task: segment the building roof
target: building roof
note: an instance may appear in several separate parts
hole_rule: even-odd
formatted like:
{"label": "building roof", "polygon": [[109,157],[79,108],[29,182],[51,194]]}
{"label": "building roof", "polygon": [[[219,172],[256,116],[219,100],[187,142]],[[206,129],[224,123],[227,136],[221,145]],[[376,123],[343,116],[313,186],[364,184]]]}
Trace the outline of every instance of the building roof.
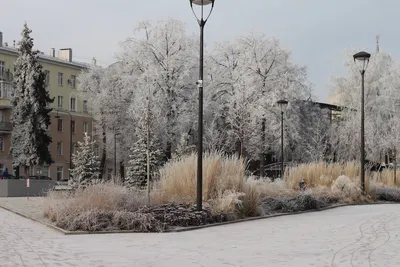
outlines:
{"label": "building roof", "polygon": [[[66,60],[61,59],[57,57],[53,57],[49,55],[46,55],[39,51],[38,57],[39,56],[39,61],[44,61],[49,63],[66,65],[66,66],[78,68],[88,68],[90,65],[88,63],[78,62],[74,61],[70,62]],[[17,48],[0,46],[0,53],[4,53],[13,55],[18,56],[18,52]]]}

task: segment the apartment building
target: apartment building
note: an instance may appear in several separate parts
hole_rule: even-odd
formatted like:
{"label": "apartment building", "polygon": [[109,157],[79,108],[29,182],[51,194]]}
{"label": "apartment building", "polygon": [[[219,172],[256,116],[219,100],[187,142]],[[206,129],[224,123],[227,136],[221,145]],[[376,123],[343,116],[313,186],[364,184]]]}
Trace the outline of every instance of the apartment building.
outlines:
{"label": "apartment building", "polygon": [[[54,163],[49,166],[36,166],[30,170],[30,175],[41,175],[48,176],[55,180],[67,179],[68,177],[70,162],[70,155],[75,151],[75,145],[78,141],[82,141],[85,132],[92,133],[92,124],[93,120],[88,109],[88,103],[85,99],[80,99],[77,92],[77,77],[82,70],[89,65],[73,61],[72,52],[72,48],[59,49],[56,56],[56,49],[52,48],[47,54],[39,53],[39,61],[43,68],[46,74],[46,78],[47,88],[54,102],[49,106],[53,108],[51,115],[51,124],[49,128],[49,133],[52,138],[52,143],[50,149]],[[12,169],[12,157],[10,153],[12,126],[10,121],[11,113],[10,94],[13,89],[12,84],[13,74],[15,70],[14,63],[19,55],[14,41],[11,46],[3,41],[3,35],[0,31],[0,170],[8,169],[10,173],[15,173]],[[23,169],[19,172],[23,175]]]}

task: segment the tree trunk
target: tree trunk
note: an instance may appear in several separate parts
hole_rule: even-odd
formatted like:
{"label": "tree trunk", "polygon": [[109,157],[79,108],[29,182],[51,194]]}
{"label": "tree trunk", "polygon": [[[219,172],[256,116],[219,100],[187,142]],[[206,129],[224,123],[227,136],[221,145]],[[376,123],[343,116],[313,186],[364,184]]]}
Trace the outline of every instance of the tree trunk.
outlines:
{"label": "tree trunk", "polygon": [[166,152],[167,153],[165,153],[168,160],[172,158],[172,143],[168,141],[167,143]]}
{"label": "tree trunk", "polygon": [[125,175],[125,171],[124,166],[122,161],[120,161],[120,168],[119,173],[120,171],[121,182],[124,182]]}
{"label": "tree trunk", "polygon": [[264,176],[265,157],[264,151],[265,139],[265,130],[266,122],[265,118],[262,119],[261,132],[261,141],[260,148],[261,146],[260,161],[260,177],[263,178]]}
{"label": "tree trunk", "polygon": [[103,145],[102,149],[102,153],[100,167],[100,179],[102,179],[104,174],[105,165],[106,161],[106,144],[107,140],[106,135],[106,128],[104,123],[102,123],[102,141]]}
{"label": "tree trunk", "polygon": [[395,147],[394,152],[394,167],[393,165],[394,169],[394,185],[396,185],[397,175],[396,177],[397,173],[397,150]]}

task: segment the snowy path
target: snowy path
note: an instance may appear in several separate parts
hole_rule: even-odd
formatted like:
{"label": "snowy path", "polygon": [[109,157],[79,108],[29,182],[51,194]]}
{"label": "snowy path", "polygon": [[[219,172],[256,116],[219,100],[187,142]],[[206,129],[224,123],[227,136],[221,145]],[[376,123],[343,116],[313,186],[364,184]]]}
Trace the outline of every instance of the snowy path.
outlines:
{"label": "snowy path", "polygon": [[400,266],[400,205],[377,205],[371,206],[346,207],[326,211],[292,216],[288,216],[211,228],[191,232],[162,234],[85,235],[81,236],[64,236],[39,224],[0,209],[0,266],[155,266],[176,267],[203,266],[207,267],[218,266],[262,266],[273,267],[278,266],[291,267],[314,266],[318,267],[331,266],[341,267],[376,266]]}

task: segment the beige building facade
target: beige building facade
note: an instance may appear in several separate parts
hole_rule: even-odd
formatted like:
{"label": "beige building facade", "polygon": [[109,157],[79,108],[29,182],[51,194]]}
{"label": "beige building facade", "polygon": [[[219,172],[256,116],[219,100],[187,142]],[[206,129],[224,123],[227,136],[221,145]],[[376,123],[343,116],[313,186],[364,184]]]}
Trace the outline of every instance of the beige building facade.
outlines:
{"label": "beige building facade", "polygon": [[[50,106],[53,110],[51,114],[51,124],[49,128],[49,133],[52,138],[52,142],[49,148],[53,159],[54,163],[49,166],[36,166],[31,168],[28,175],[41,175],[50,177],[54,180],[59,180],[68,179],[70,160],[70,155],[74,152],[76,143],[83,140],[84,133],[92,134],[92,126],[93,120],[89,108],[89,104],[85,99],[81,99],[78,95],[77,90],[78,83],[77,78],[82,70],[89,66],[83,63],[74,62],[72,56],[72,49],[67,48],[58,50],[58,56],[56,56],[56,49],[51,49],[47,54],[39,53],[39,61],[47,75],[46,77],[47,89],[54,101]],[[0,172],[8,168],[9,173],[14,174],[12,167],[12,157],[10,153],[11,139],[12,130],[11,117],[12,108],[10,102],[13,74],[15,70],[14,64],[18,56],[17,46],[10,47],[7,43],[3,42],[3,36],[0,31]],[[25,175],[23,170],[20,170],[20,175]]]}

